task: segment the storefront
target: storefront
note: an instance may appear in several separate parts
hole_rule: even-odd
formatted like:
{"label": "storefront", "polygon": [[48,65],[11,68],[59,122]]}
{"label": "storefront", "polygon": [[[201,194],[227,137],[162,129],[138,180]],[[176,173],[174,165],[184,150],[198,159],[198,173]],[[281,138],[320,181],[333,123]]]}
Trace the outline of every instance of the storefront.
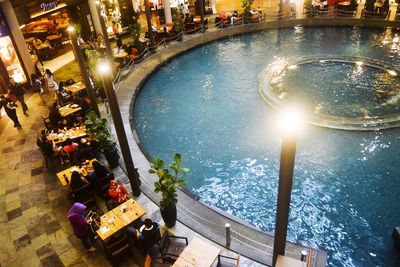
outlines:
{"label": "storefront", "polygon": [[113,29],[113,21],[118,25],[118,30],[120,33],[123,32],[126,27],[133,23],[134,12],[138,9],[136,0],[101,0],[100,3],[101,16],[103,17],[106,23],[107,31],[110,36],[114,34]]}

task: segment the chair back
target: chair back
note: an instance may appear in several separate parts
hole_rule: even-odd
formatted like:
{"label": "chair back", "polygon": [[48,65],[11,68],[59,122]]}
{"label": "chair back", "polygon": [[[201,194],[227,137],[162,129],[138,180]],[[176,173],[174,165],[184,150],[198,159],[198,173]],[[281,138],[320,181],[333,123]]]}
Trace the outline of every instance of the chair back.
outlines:
{"label": "chair back", "polygon": [[87,206],[88,207],[92,207],[96,206],[96,202],[92,189],[89,184],[87,184],[77,189],[72,191],[71,194],[74,200]]}
{"label": "chair back", "polygon": [[240,256],[239,254],[235,257],[219,254],[218,256],[218,260],[217,267],[238,267],[240,262]]}

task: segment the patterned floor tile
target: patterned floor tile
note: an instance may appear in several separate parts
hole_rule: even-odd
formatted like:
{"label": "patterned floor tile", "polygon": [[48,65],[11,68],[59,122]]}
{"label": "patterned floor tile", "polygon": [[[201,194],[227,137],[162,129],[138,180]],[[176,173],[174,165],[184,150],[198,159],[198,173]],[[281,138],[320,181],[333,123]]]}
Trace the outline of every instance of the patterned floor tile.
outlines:
{"label": "patterned floor tile", "polygon": [[36,250],[36,253],[40,260],[41,259],[42,259],[52,255],[56,253],[55,252],[53,246],[49,243],[45,245]]}
{"label": "patterned floor tile", "polygon": [[63,267],[64,265],[61,261],[57,254],[53,253],[55,254],[53,254],[42,259],[39,261],[41,262],[43,267]]}
{"label": "patterned floor tile", "polygon": [[14,143],[14,146],[20,146],[25,144],[26,140],[27,139],[21,139],[17,141]]}
{"label": "patterned floor tile", "polygon": [[31,176],[33,176],[43,173],[43,167],[37,167],[39,168],[35,168],[31,170]]}
{"label": "patterned floor tile", "polygon": [[59,222],[56,220],[54,221],[53,221],[49,223],[45,226],[45,230],[48,235],[49,235],[56,232],[61,229]]}
{"label": "patterned floor tile", "polygon": [[31,237],[30,239],[29,235],[25,235],[20,238],[14,241],[14,245],[16,250],[20,250],[20,249],[25,247],[31,244]]}
{"label": "patterned floor tile", "polygon": [[8,212],[7,211],[7,215],[8,221],[10,221],[21,216],[22,216],[22,210],[21,208],[17,208],[17,209],[12,210]]}

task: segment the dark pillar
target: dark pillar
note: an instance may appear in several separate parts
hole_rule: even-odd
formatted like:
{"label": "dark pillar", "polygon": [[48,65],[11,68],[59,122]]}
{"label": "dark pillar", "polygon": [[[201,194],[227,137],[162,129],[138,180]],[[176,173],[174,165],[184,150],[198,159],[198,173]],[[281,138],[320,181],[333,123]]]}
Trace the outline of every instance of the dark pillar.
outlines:
{"label": "dark pillar", "polygon": [[139,175],[136,168],[134,166],[129,147],[129,144],[126,135],[119,107],[113,86],[112,79],[112,67],[108,61],[104,64],[101,68],[100,72],[102,79],[103,84],[107,96],[110,109],[114,123],[117,135],[120,145],[122,154],[127,171],[128,178],[131,186],[133,195],[138,197],[140,194],[140,183]]}
{"label": "dark pillar", "polygon": [[204,0],[199,0],[199,4],[200,12],[201,20],[202,32],[204,32],[204,21],[205,5]]}
{"label": "dark pillar", "polygon": [[92,84],[91,84],[83,57],[77,41],[77,36],[75,28],[74,29],[71,25],[69,29],[68,27],[68,31],[71,41],[74,54],[80,69],[81,75],[86,88],[86,91],[89,97],[91,102],[91,106],[93,110],[97,115],[98,116],[100,116],[100,114],[95,96],[93,92]]}
{"label": "dark pillar", "polygon": [[151,18],[151,12],[150,7],[149,0],[144,0],[145,9],[146,17],[148,28],[150,43],[150,48],[151,50],[154,45],[154,41],[152,29]]}
{"label": "dark pillar", "polygon": [[100,23],[101,29],[101,30],[105,44],[106,47],[107,55],[110,59],[110,60],[113,59],[113,54],[106,27],[104,20],[105,19],[101,16],[100,7],[100,3],[98,2],[96,2],[97,15],[98,15]]}
{"label": "dark pillar", "polygon": [[291,194],[296,148],[296,137],[292,136],[283,137],[281,147],[280,169],[279,178],[278,192],[277,207],[275,229],[274,243],[273,252],[273,262],[272,266],[275,266],[278,255],[285,255],[285,249],[289,214]]}

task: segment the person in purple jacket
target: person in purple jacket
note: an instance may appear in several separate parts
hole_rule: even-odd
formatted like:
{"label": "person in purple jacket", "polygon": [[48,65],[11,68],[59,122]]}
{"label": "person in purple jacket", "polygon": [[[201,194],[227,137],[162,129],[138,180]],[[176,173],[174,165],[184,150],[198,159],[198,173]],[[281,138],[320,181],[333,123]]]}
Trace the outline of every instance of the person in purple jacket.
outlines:
{"label": "person in purple jacket", "polygon": [[90,233],[90,228],[86,221],[86,217],[85,217],[84,213],[87,207],[83,204],[77,202],[73,204],[73,205],[69,211],[68,215],[68,219],[73,229],[74,234],[80,239],[81,239],[83,246],[90,252],[94,252],[97,250],[96,249],[93,245],[94,241],[91,234]]}

